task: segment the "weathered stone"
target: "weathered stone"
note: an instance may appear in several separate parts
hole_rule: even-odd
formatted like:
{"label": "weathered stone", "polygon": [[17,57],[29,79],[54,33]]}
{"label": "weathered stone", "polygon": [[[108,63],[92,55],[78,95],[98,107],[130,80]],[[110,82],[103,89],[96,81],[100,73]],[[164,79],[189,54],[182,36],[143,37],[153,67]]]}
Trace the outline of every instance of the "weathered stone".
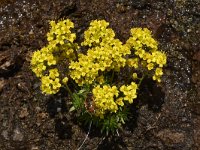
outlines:
{"label": "weathered stone", "polygon": [[177,144],[184,142],[185,138],[184,134],[179,132],[168,130],[170,129],[163,129],[165,130],[161,130],[157,135],[157,137],[159,137],[166,145],[170,145]]}

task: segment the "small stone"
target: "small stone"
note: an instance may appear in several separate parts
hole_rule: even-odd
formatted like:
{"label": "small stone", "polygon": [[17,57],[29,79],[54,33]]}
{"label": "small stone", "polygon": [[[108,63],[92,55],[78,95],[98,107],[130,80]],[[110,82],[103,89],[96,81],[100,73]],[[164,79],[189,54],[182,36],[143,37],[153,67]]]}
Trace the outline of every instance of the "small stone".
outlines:
{"label": "small stone", "polygon": [[61,108],[59,106],[57,109],[57,112],[60,112],[61,110]]}
{"label": "small stone", "polygon": [[7,140],[9,139],[8,135],[8,131],[6,130],[4,130],[1,135]]}
{"label": "small stone", "polygon": [[41,112],[41,114],[40,112],[37,116],[42,119],[43,119],[47,118],[48,114],[46,113]]}
{"label": "small stone", "polygon": [[15,141],[22,141],[24,137],[24,136],[21,131],[17,128],[14,130],[13,139]]}
{"label": "small stone", "polygon": [[187,121],[187,119],[188,118],[184,117],[182,119],[183,122]]}
{"label": "small stone", "polygon": [[35,108],[36,112],[40,112],[41,111],[41,107],[38,106]]}
{"label": "small stone", "polygon": [[28,116],[29,114],[27,108],[22,108],[21,112],[20,110],[20,115],[19,116],[20,118],[24,118]]}
{"label": "small stone", "polygon": [[32,35],[34,34],[33,30],[30,30],[29,34]]}
{"label": "small stone", "polygon": [[119,13],[123,13],[127,11],[126,10],[125,6],[121,4],[117,4],[116,6],[117,10]]}
{"label": "small stone", "polygon": [[188,33],[192,31],[191,29],[187,29],[187,31]]}
{"label": "small stone", "polygon": [[1,67],[2,69],[6,70],[11,64],[12,63],[8,61],[4,63]]}
{"label": "small stone", "polygon": [[31,150],[39,150],[38,146],[32,146]]}

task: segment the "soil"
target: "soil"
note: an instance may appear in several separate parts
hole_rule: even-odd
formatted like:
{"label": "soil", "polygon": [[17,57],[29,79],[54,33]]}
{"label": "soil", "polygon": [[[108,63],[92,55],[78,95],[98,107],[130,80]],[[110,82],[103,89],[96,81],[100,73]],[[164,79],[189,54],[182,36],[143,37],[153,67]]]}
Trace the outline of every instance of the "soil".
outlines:
{"label": "soil", "polygon": [[[86,150],[102,149],[143,150],[200,150],[200,37],[200,0],[96,0],[16,0],[1,0],[0,3],[0,110],[0,150],[74,150],[80,148]],[[167,53],[168,63],[164,70],[164,75],[160,86],[147,81],[140,96],[137,100],[137,107],[134,107],[130,116],[130,120],[118,134],[110,136],[103,135],[97,129],[92,126],[87,139],[83,145],[81,146],[88,132],[88,126],[81,125],[77,120],[75,114],[69,112],[69,101],[66,94],[60,93],[54,96],[44,96],[39,89],[40,83],[30,69],[30,55],[36,50],[41,48],[47,44],[46,35],[49,29],[49,20],[58,20],[64,18],[70,18],[74,23],[80,38],[91,20],[98,19],[105,19],[115,31],[117,37],[124,42],[130,35],[129,31],[131,27],[146,27],[152,30],[153,35],[160,42],[160,49]]]}

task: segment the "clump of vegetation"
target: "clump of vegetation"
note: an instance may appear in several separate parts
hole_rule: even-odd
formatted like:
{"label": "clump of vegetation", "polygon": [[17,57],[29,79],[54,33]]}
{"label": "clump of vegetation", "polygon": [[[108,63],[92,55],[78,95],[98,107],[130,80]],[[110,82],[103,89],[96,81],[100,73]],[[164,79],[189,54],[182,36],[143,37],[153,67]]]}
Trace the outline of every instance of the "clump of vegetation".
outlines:
{"label": "clump of vegetation", "polygon": [[[151,31],[146,28],[131,28],[131,37],[124,43],[115,37],[115,32],[109,27],[109,23],[104,20],[97,20],[91,21],[89,28],[84,33],[84,40],[80,43],[75,43],[76,35],[73,31],[74,25],[69,19],[56,22],[52,20],[50,23],[51,27],[50,31],[47,35],[48,45],[40,50],[34,52],[32,56],[31,65],[32,70],[41,81],[41,89],[44,94],[56,94],[62,87],[71,95],[72,105],[70,111],[74,110],[87,123],[92,123],[98,126],[107,133],[116,131],[119,128],[128,120],[129,107],[137,97],[138,90],[145,76],[152,77],[153,80],[160,82],[163,74],[162,68],[166,63],[166,54],[158,50],[158,42],[154,40],[151,34]],[[71,84],[71,89],[67,84]]]}

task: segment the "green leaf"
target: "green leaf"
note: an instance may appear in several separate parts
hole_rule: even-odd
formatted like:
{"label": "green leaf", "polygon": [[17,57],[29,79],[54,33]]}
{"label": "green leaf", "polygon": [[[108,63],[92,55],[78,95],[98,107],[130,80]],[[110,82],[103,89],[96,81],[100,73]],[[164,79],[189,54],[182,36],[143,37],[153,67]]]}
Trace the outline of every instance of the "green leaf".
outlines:
{"label": "green leaf", "polygon": [[69,112],[71,112],[75,110],[75,107],[73,105],[69,110]]}
{"label": "green leaf", "polygon": [[73,95],[73,102],[72,100],[73,105],[75,108],[76,109],[83,108],[84,107],[84,103],[83,98],[78,95],[75,93]]}
{"label": "green leaf", "polygon": [[87,91],[84,89],[81,90],[76,94],[81,95],[85,92]]}

